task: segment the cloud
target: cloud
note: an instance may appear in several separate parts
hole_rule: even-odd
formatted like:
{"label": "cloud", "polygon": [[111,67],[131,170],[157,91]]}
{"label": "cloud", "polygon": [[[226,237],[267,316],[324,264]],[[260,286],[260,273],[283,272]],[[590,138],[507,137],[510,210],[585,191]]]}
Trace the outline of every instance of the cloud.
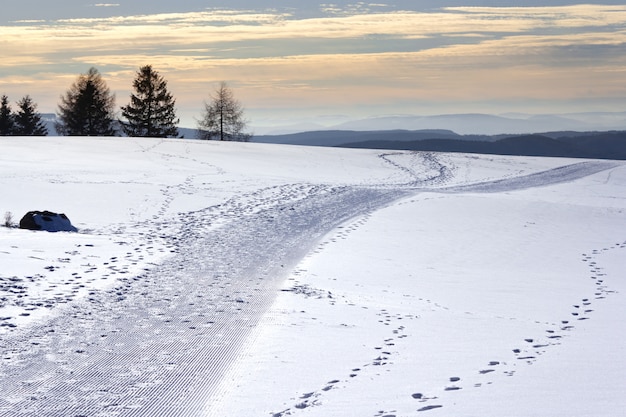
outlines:
{"label": "cloud", "polygon": [[[37,24],[20,26],[16,36],[32,36],[32,44],[47,41],[71,50],[72,46],[62,44],[64,39],[84,39],[77,46],[88,43],[96,48],[114,41],[122,48],[130,44],[167,48],[195,47],[199,44],[212,45],[241,43],[241,47],[250,47],[243,44],[267,40],[278,41],[283,40],[295,43],[313,39],[328,39],[365,45],[368,38],[387,38],[389,51],[394,49],[394,40],[426,39],[448,37],[450,46],[484,38],[501,38],[513,34],[531,34],[535,31],[545,31],[544,38],[580,29],[593,28],[597,32],[612,33],[615,26],[623,25],[626,20],[626,6],[570,6],[569,7],[511,8],[446,8],[440,11],[427,13],[404,11],[350,14],[319,18],[297,19],[288,13],[223,10],[98,18],[64,19],[48,25]],[[4,36],[11,36],[10,28],[0,28]],[[160,29],[155,34],[155,25]],[[458,42],[462,37],[466,41]]]}
{"label": "cloud", "polygon": [[[197,12],[70,19],[42,22],[27,22],[0,27],[0,82],[6,85],[7,77],[24,72],[47,79],[78,74],[95,64],[118,91],[127,91],[137,67],[150,63],[163,73],[180,94],[179,103],[203,100],[197,94],[219,80],[227,80],[242,89],[242,95],[256,103],[319,103],[329,101],[342,103],[408,101],[416,97],[435,100],[468,100],[477,95],[488,98],[568,97],[626,93],[615,87],[626,63],[626,6],[583,5],[558,7],[450,7],[427,12],[396,10],[385,4],[359,3],[349,9],[325,5],[326,16],[302,19],[290,13],[268,10],[206,10]],[[114,3],[98,3],[99,7],[114,7]]]}
{"label": "cloud", "polygon": [[56,22],[61,25],[86,26],[96,25],[105,27],[109,26],[156,25],[166,24],[191,26],[224,24],[233,25],[244,24],[259,25],[277,22],[289,14],[277,13],[261,13],[253,11],[215,10],[210,11],[177,13],[164,13],[144,15],[124,16],[117,16],[97,18],[81,18],[61,19]]}

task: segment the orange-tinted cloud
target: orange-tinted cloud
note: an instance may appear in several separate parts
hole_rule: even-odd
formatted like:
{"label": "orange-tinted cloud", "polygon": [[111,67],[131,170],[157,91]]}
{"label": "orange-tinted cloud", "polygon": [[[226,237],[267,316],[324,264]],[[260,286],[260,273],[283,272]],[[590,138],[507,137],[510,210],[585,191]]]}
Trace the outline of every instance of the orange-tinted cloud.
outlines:
{"label": "orange-tinted cloud", "polygon": [[[478,95],[484,100],[571,99],[623,94],[623,87],[616,87],[626,63],[626,6],[579,5],[563,7],[464,7],[446,8],[430,12],[353,10],[329,10],[326,17],[299,19],[289,13],[223,10],[85,19],[68,19],[49,22],[23,22],[0,27],[0,89],[17,91],[21,84],[10,81],[19,77],[50,85],[61,79],[70,79],[92,66],[98,67],[118,95],[118,101],[124,101],[138,66],[150,63],[167,78],[180,106],[190,112],[199,107],[213,85],[222,79],[235,85],[248,107],[339,104],[346,106],[351,104],[408,102],[414,96],[422,100],[470,101]],[[63,92],[63,86],[59,86],[55,98]],[[114,5],[101,2],[101,7]]]}

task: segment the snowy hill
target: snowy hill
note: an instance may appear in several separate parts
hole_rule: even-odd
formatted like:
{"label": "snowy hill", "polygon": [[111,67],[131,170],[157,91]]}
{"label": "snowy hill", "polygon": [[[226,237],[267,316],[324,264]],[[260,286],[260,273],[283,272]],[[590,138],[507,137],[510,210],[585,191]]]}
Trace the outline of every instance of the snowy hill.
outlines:
{"label": "snowy hill", "polygon": [[626,409],[625,310],[626,230],[626,166],[618,161],[355,149],[154,139],[49,137],[45,138],[0,138],[0,209],[18,219],[29,210],[48,210],[66,213],[79,233],[47,233],[0,227],[0,416],[167,416],[422,416],[617,416]]}

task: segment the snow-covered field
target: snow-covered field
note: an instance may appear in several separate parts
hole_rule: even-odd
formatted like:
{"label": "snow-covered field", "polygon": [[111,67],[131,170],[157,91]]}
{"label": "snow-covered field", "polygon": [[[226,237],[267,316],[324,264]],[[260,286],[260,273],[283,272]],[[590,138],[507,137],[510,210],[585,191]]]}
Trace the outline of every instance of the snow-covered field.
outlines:
{"label": "snow-covered field", "polygon": [[0,416],[503,416],[626,416],[626,166],[621,162],[320,148],[276,145],[120,138],[47,138],[0,138],[0,214],[11,212],[16,222],[30,209],[65,212],[80,233],[46,233],[0,227]]}

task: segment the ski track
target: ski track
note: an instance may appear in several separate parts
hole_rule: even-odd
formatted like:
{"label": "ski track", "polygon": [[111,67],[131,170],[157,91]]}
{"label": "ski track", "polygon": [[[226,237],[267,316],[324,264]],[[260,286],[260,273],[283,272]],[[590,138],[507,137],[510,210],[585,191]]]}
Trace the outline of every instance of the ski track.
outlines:
{"label": "ski track", "polygon": [[[156,235],[173,254],[168,260],[138,275],[117,276],[116,285],[107,290],[93,291],[83,300],[70,300],[60,315],[41,325],[6,333],[0,342],[0,385],[3,391],[0,397],[0,416],[197,416],[204,410],[211,397],[218,394],[219,382],[245,342],[246,338],[273,301],[284,280],[301,258],[312,249],[320,237],[347,220],[364,215],[409,194],[425,190],[445,192],[499,192],[569,181],[617,166],[612,162],[585,162],[526,176],[477,184],[444,188],[456,169],[435,153],[381,153],[381,159],[398,170],[406,181],[400,184],[390,176],[390,182],[366,187],[289,184],[261,189],[196,212],[181,214],[177,222],[137,223],[138,235]],[[523,349],[516,348],[519,361],[535,361],[538,350],[547,348],[534,335]],[[275,415],[290,414],[304,408],[338,383],[338,379],[315,391],[292,409]],[[398,325],[383,344],[389,346],[403,338],[403,326]],[[385,366],[391,363],[388,352],[381,352],[368,366]],[[158,213],[162,218],[173,199],[170,188],[162,190],[166,198]],[[564,328],[546,330],[548,339],[572,328],[563,322]],[[391,312],[381,311],[380,315],[388,326],[396,317]],[[480,375],[489,374],[500,361],[495,361],[478,371]],[[599,299],[609,292],[599,279],[596,295]],[[432,398],[416,392],[412,397],[425,403]],[[440,408],[439,404],[424,404],[419,411]],[[354,368],[344,382],[356,377],[361,368]],[[192,186],[190,178],[180,189]],[[586,295],[583,304],[594,297]]]}
{"label": "ski track", "polygon": [[107,291],[93,292],[85,302],[76,302],[60,317],[24,333],[17,332],[2,340],[2,377],[3,395],[0,401],[0,416],[117,416],[153,415],[170,416],[198,415],[218,385],[220,378],[236,355],[251,329],[270,305],[284,277],[307,252],[312,242],[345,220],[384,204],[400,196],[400,191],[301,185],[292,185],[262,190],[227,202],[223,205],[185,215],[186,223],[177,237],[178,253],[166,262],[142,275],[120,278],[117,286]]}
{"label": "ski track", "polygon": [[548,170],[536,173],[509,178],[472,184],[448,187],[442,188],[438,191],[445,192],[460,193],[464,192],[485,193],[492,193],[512,191],[544,186],[568,182],[601,172],[622,165],[618,162],[612,161],[585,161]]}

